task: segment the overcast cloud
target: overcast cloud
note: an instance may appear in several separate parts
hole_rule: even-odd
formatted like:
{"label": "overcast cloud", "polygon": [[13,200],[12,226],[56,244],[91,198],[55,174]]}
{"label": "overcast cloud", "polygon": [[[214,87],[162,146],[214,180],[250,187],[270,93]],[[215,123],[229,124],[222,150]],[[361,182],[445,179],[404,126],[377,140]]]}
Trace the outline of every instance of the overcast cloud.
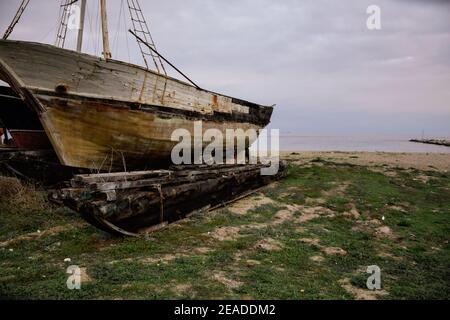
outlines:
{"label": "overcast cloud", "polygon": [[[400,134],[419,135],[423,128],[428,135],[450,136],[450,1],[364,0],[285,0],[281,1],[273,0],[141,0],[141,4],[159,50],[200,85],[208,89],[267,105],[277,104],[271,126],[286,132],[308,135],[347,134]],[[54,43],[60,0],[31,0],[28,8],[10,38],[15,39]],[[119,17],[122,0],[108,0],[109,26],[113,58],[143,64],[134,40]],[[84,51],[100,55],[100,44],[98,14],[98,1],[89,0]],[[0,29],[5,30],[22,0],[0,0]],[[366,9],[371,3],[381,7],[382,30],[371,31],[366,28]],[[66,48],[74,48],[75,31],[70,31]],[[129,28],[128,12],[124,5],[127,23]]]}

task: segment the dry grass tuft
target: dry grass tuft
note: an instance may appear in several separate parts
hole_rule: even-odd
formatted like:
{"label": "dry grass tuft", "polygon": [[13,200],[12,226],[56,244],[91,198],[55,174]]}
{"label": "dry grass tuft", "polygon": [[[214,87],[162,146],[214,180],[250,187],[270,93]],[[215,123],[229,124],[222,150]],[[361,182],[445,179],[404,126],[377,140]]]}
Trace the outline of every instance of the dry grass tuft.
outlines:
{"label": "dry grass tuft", "polygon": [[38,193],[33,185],[29,185],[22,182],[18,179],[14,177],[0,176],[0,204],[5,204],[12,207],[16,208],[18,210],[27,209],[31,209],[35,210],[44,209],[46,205],[46,202],[43,196],[39,193]]}

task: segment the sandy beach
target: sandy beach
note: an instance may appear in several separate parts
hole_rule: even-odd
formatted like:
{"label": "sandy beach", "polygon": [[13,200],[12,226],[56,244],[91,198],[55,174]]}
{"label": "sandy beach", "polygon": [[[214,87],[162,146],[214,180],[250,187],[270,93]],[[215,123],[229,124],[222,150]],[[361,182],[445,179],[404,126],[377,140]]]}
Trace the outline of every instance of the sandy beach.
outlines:
{"label": "sandy beach", "polygon": [[412,168],[420,170],[432,170],[448,172],[450,169],[450,154],[438,153],[400,153],[378,152],[339,152],[295,151],[281,152],[281,158],[299,165],[307,163],[314,159],[320,158],[324,160],[339,163],[346,163],[364,166],[385,166],[402,168],[407,169]]}

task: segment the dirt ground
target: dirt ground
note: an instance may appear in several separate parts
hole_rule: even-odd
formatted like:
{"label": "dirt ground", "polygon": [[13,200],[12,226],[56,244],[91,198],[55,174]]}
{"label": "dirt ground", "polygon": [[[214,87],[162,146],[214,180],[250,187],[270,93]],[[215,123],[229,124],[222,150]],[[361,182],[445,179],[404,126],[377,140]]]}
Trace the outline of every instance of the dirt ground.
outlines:
{"label": "dirt ground", "polygon": [[[322,152],[282,154],[289,163],[287,177],[225,207],[208,213],[200,213],[144,238],[121,238],[105,233],[86,223],[74,211],[48,203],[45,192],[11,177],[0,177],[0,298],[35,299],[448,299],[450,295],[448,262],[450,258],[449,234],[450,220],[450,155]],[[382,273],[382,289],[373,291],[366,288],[367,266],[378,265]],[[67,277],[66,268],[71,265],[80,266],[82,290],[69,290],[66,285]]]}

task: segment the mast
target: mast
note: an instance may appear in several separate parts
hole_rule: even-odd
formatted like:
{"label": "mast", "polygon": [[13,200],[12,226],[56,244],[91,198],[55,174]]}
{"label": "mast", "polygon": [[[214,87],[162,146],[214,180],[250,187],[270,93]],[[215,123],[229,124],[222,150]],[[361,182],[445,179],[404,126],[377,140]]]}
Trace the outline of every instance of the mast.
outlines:
{"label": "mast", "polygon": [[81,5],[80,22],[78,34],[77,43],[77,51],[80,52],[81,52],[83,39],[84,26],[84,22],[86,9],[86,0],[81,0]]}
{"label": "mast", "polygon": [[111,58],[111,54],[109,46],[109,41],[107,25],[106,1],[107,0],[100,0],[100,8],[101,12],[102,28],[103,48],[103,54],[105,59],[109,59]]}

